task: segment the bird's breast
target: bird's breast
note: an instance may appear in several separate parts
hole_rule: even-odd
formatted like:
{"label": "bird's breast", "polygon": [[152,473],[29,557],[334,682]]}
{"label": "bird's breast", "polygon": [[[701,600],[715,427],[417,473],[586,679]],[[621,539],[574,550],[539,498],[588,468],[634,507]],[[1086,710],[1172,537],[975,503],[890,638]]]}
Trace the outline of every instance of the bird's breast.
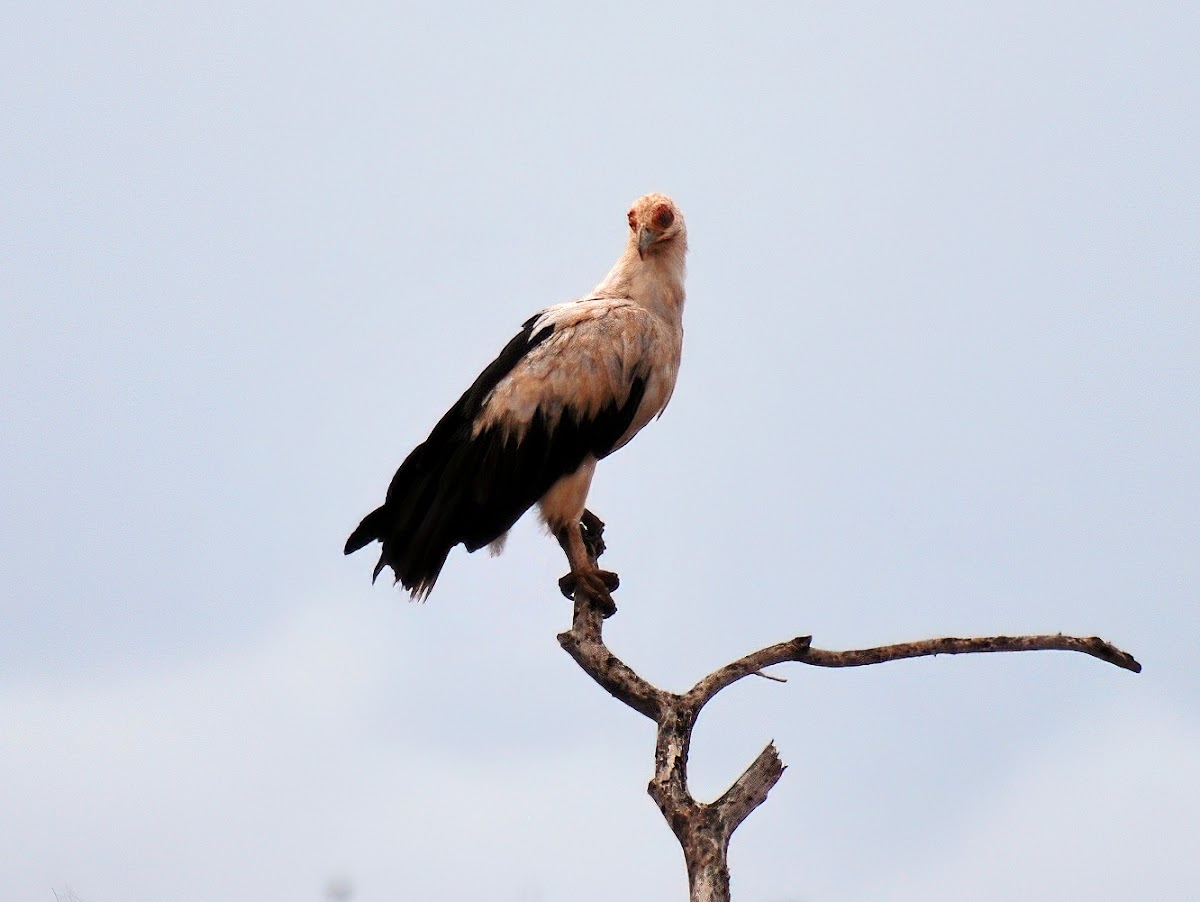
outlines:
{"label": "bird's breast", "polygon": [[663,361],[651,369],[647,378],[645,392],[629,426],[613,446],[614,451],[625,445],[644,427],[654,418],[664,411],[674,391],[679,365],[678,354],[672,359]]}

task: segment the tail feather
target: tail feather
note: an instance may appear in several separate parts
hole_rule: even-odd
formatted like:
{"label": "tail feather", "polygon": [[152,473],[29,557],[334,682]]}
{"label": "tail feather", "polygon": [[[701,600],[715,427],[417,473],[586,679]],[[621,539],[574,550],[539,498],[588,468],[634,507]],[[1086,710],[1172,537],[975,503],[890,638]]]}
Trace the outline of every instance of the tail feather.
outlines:
{"label": "tail feather", "polygon": [[444,548],[430,547],[430,539],[438,540],[422,528],[428,508],[435,498],[437,484],[441,481],[443,468],[437,462],[440,455],[429,451],[426,443],[414,450],[399,468],[392,481],[384,504],[367,515],[351,534],[346,543],[344,553],[350,554],[377,540],[382,546],[380,556],[372,575],[372,582],[376,580],[385,567],[391,567],[396,579],[416,598],[428,594],[454,542],[444,543]]}
{"label": "tail feather", "polygon": [[366,516],[352,533],[345,544],[344,554],[349,555],[361,549],[371,542],[382,538],[383,530],[383,525],[386,519],[386,504],[374,510]]}
{"label": "tail feather", "polygon": [[[453,546],[463,544],[471,551],[492,543],[509,529],[561,473],[555,472],[537,473],[539,459],[505,452],[505,439],[495,430],[476,437],[464,432],[435,434],[411,453],[394,476],[384,504],[366,516],[348,539],[344,550],[347,555],[377,540],[383,545],[372,579],[388,566],[414,599],[424,599],[432,589]],[[524,468],[515,465],[521,458],[527,462]]]}
{"label": "tail feather", "polygon": [[410,453],[394,476],[383,505],[367,515],[346,541],[347,555],[376,540],[383,545],[374,576],[391,566],[397,580],[416,600],[426,597],[433,588],[452,548],[460,543],[472,552],[497,540],[562,477],[574,473],[588,456],[604,457],[628,427],[642,399],[646,380],[637,378],[624,404],[613,403],[585,420],[569,414],[550,421],[540,410],[535,413],[518,440],[496,426],[473,435],[470,421],[455,407],[435,428],[427,440]]}

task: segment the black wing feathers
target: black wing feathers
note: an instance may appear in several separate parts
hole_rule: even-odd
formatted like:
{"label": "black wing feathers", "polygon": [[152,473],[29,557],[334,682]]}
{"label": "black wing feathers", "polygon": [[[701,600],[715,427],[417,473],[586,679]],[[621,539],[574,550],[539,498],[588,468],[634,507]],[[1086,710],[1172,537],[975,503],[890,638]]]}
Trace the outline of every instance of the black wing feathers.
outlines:
{"label": "black wing feathers", "polygon": [[538,410],[520,441],[505,438],[497,427],[472,436],[472,427],[489,393],[532,350],[554,333],[553,325],[532,333],[537,317],[532,317],[435,426],[428,439],[412,451],[393,477],[384,505],[367,515],[345,544],[346,555],[377,539],[384,544],[374,576],[390,565],[401,583],[417,597],[429,592],[453,546],[462,542],[471,552],[497,539],[560,478],[574,472],[589,453],[599,458],[607,455],[631,423],[645,392],[645,378],[634,379],[627,402],[609,405],[592,417],[577,421],[568,411],[552,428]]}

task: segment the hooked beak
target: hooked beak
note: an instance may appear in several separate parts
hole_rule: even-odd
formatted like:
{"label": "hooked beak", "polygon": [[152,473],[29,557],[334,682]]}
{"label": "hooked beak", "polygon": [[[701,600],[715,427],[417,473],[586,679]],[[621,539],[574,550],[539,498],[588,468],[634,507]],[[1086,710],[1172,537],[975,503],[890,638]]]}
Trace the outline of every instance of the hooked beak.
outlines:
{"label": "hooked beak", "polygon": [[649,228],[643,226],[639,231],[638,240],[638,248],[639,258],[644,258],[645,253],[649,246],[659,235]]}

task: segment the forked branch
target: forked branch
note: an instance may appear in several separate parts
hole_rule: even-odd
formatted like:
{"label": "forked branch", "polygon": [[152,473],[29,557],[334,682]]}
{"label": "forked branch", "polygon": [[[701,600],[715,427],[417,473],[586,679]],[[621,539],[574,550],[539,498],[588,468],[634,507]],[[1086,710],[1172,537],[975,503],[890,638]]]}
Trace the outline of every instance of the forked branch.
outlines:
{"label": "forked branch", "polygon": [[728,843],[733,832],[754,809],[763,803],[785,770],[772,741],[719,799],[709,804],[695,801],[687,785],[687,762],[693,728],[702,707],[724,688],[769,666],[792,662],[824,667],[853,667],[931,655],[1050,650],[1082,652],[1137,674],[1142,666],[1130,655],[1098,637],[1081,638],[1062,635],[1001,636],[980,638],[938,638],[856,650],[834,651],[812,648],[810,636],[798,637],[751,653],[714,671],[682,695],[654,687],[610,651],[603,641],[604,608],[582,593],[575,594],[572,628],[557,637],[562,646],[589,676],[614,697],[658,724],[654,775],[647,789],[681,844],[687,864],[691,902],[729,902]]}

